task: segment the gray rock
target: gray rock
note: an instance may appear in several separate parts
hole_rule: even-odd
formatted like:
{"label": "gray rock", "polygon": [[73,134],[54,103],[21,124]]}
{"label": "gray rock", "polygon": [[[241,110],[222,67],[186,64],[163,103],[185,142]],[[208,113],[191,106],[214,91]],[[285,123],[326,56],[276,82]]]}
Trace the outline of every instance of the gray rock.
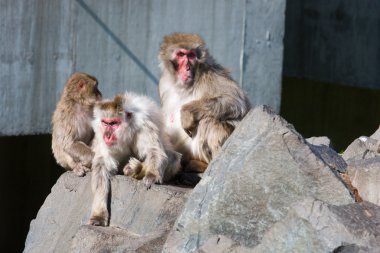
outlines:
{"label": "gray rock", "polygon": [[333,172],[345,173],[347,169],[347,164],[346,162],[336,151],[329,147],[325,145],[311,145],[310,143],[310,148],[316,156],[327,164]]}
{"label": "gray rock", "polygon": [[380,140],[380,125],[379,127],[375,132],[375,133],[370,136],[372,138],[378,140]]}
{"label": "gray rock", "polygon": [[324,137],[311,137],[306,139],[307,143],[309,143],[309,146],[316,156],[325,162],[334,172],[338,172],[342,173],[346,172],[347,167],[347,163],[345,161],[336,151],[331,148],[330,147],[330,140],[328,137],[322,136]]}
{"label": "gray rock", "polygon": [[174,226],[164,246],[164,252],[191,252],[202,249],[216,236],[223,235],[245,248],[251,249],[259,245],[264,235],[278,222],[284,219],[293,205],[309,197],[315,198],[330,204],[342,205],[354,202],[346,188],[330,169],[328,165],[313,152],[302,136],[298,134],[292,126],[265,106],[261,106],[251,110],[224,145],[220,154],[213,160],[200,183],[196,186],[188,200],[183,211]]}
{"label": "gray rock", "polygon": [[252,250],[246,247],[242,246],[237,242],[227,237],[222,235],[217,235],[219,236],[214,236],[209,239],[208,240],[199,250],[195,251],[197,253],[248,253],[252,251]]}
{"label": "gray rock", "polygon": [[265,234],[260,243],[252,252],[263,252],[270,253],[293,252],[295,253],[310,252],[380,252],[380,207],[367,202],[357,203],[339,206],[327,204],[321,201],[311,198],[307,198],[303,201],[295,204],[284,219],[278,222],[269,230]]}
{"label": "gray rock", "polygon": [[369,137],[361,137],[353,141],[347,148],[343,153],[342,156],[347,162],[355,160],[359,160],[363,159],[372,158],[380,155],[379,153],[380,129],[380,127],[376,132]]}
{"label": "gray rock", "polygon": [[349,162],[355,160],[359,160],[367,158],[375,157],[375,153],[373,152],[369,152],[367,149],[367,148],[364,143],[359,139],[355,139],[347,148],[343,153],[342,156],[345,161]]}
{"label": "gray rock", "polygon": [[73,240],[71,248],[71,252],[89,252],[93,253],[110,252],[116,253],[119,252],[161,252],[164,243],[167,235],[167,230],[157,231],[152,233],[141,235],[129,232],[128,230],[112,227],[98,227],[87,225],[85,225],[80,227]]}
{"label": "gray rock", "polygon": [[[156,252],[161,249],[169,230],[173,225],[181,210],[187,198],[189,189],[163,185],[154,185],[148,192],[142,182],[123,176],[115,176],[112,180],[112,193],[110,205],[111,211],[110,228],[99,228],[86,226],[91,210],[92,198],[90,174],[81,178],[70,172],[66,172],[59,179],[37,214],[36,219],[32,221],[23,252],[125,252],[151,248],[151,252]],[[153,241],[156,246],[152,248],[149,243]]]}
{"label": "gray rock", "polygon": [[323,145],[330,147],[331,142],[329,138],[325,136],[320,136],[322,137],[311,137],[306,139],[307,142],[313,145],[318,145],[316,146]]}
{"label": "gray rock", "polygon": [[355,160],[350,162],[348,168],[348,174],[352,184],[358,190],[359,194],[362,198],[362,199],[373,203],[380,206],[380,156],[376,156],[376,157],[359,160]]}

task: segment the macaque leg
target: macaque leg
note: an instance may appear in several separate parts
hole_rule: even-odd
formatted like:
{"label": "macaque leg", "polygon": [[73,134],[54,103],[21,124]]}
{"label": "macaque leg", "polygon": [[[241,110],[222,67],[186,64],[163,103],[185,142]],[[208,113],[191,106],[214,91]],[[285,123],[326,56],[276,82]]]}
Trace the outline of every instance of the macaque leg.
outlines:
{"label": "macaque leg", "polygon": [[234,129],[234,126],[226,122],[221,122],[213,118],[208,117],[208,118],[203,119],[199,122],[196,139],[198,141],[199,159],[207,163],[207,164],[219,153],[220,149],[228,137],[230,136]]}
{"label": "macaque leg", "polygon": [[73,159],[69,159],[68,163],[69,167],[73,169],[73,172],[79,176],[83,176],[88,172],[91,170],[91,166],[92,160],[94,156],[94,153],[89,146],[88,146],[84,143],[80,141],[74,143],[64,150],[69,154],[69,156]]}
{"label": "macaque leg", "polygon": [[166,153],[168,158],[168,162],[167,167],[163,176],[163,181],[166,182],[174,178],[174,177],[179,171],[181,167],[181,161],[182,155],[179,153],[175,151],[171,150],[166,150]]}
{"label": "macaque leg", "polygon": [[149,188],[150,190],[151,185],[155,183],[162,183],[163,177],[164,172],[168,165],[168,158],[164,151],[161,149],[152,149],[150,153],[146,158],[143,164],[143,166],[142,170],[143,170],[145,175],[143,179],[143,181],[148,190]]}
{"label": "macaque leg", "polygon": [[93,165],[92,184],[92,190],[94,194],[94,198],[93,201],[91,214],[89,222],[90,225],[101,226],[107,226],[109,222],[109,213],[107,207],[107,202],[110,190],[110,172],[106,168],[103,161],[99,160]]}

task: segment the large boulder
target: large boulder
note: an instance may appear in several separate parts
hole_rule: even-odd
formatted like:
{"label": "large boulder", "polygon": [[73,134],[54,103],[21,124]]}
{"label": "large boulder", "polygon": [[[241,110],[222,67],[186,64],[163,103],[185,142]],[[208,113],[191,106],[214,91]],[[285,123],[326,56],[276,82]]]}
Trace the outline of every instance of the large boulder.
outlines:
{"label": "large boulder", "polygon": [[125,252],[134,252],[140,250],[144,252],[160,252],[170,230],[183,207],[188,195],[189,189],[165,185],[154,185],[148,192],[142,182],[123,176],[116,176],[112,178],[112,183],[110,209],[111,210],[110,227],[103,228],[86,225],[89,219],[93,197],[91,191],[90,174],[81,178],[70,172],[66,172],[59,179],[39,211],[35,220],[32,221],[25,245],[24,252]]}
{"label": "large boulder", "polygon": [[[213,160],[200,183],[196,186],[188,200],[182,213],[176,222],[164,246],[164,252],[192,252],[197,250],[201,252],[208,248],[212,248],[214,243],[228,240],[225,244],[231,252],[249,251],[259,246],[266,234],[279,222],[284,220],[293,206],[310,198],[314,198],[332,205],[346,205],[354,202],[348,190],[318,152],[312,148],[296,130],[282,118],[265,106],[261,106],[251,110],[222,148],[221,153]],[[304,238],[311,243],[313,238]],[[229,252],[224,249],[217,252]]]}
{"label": "large boulder", "polygon": [[[371,171],[369,175],[354,174],[364,185],[364,181],[372,182],[371,191],[376,190],[377,174],[372,174],[380,162],[375,154],[373,158],[346,161],[327,145],[326,139],[310,139],[306,141],[292,126],[264,105],[252,110],[239,125],[223,147],[220,153],[212,162],[199,183],[193,190],[169,185],[155,185],[147,191],[142,182],[123,176],[113,176],[110,206],[110,227],[97,227],[86,225],[89,218],[92,200],[89,175],[81,178],[69,172],[62,174],[31,225],[25,246],[25,252],[193,252],[199,253],[290,252],[380,252],[380,207],[368,202],[356,203],[341,178],[342,173],[351,175],[353,168],[365,168],[359,171]],[[359,191],[365,192],[362,188],[358,187]]]}

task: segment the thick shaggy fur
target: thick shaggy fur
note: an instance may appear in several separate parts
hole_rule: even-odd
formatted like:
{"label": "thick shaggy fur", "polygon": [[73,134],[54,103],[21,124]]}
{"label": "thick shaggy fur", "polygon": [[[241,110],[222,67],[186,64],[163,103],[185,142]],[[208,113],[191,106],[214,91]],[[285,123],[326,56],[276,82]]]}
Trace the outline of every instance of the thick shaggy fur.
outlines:
{"label": "thick shaggy fur", "polygon": [[[92,183],[92,188],[94,195],[90,224],[104,226],[108,224],[109,215],[107,208],[107,200],[110,188],[110,177],[122,170],[124,174],[141,180],[142,178],[148,189],[154,183],[161,183],[169,180],[179,171],[181,155],[172,150],[168,140],[163,131],[163,127],[160,110],[154,102],[146,97],[128,93],[123,96],[117,96],[111,101],[105,101],[96,105],[94,110],[95,118],[92,123],[95,132],[94,153]],[[116,144],[110,147],[106,145],[103,139],[103,133],[100,126],[102,118],[111,118],[114,117],[120,117],[122,122],[114,134],[118,137]]]}
{"label": "thick shaggy fur", "polygon": [[[250,102],[242,90],[232,78],[227,70],[215,62],[208,52],[200,35],[175,33],[171,35],[164,37],[159,55],[161,74],[159,85],[159,90],[162,108],[168,133],[174,146],[175,150],[183,154],[183,163],[190,166],[189,170],[204,171],[211,159],[218,153],[220,148],[232,132],[236,123],[242,119],[250,108]],[[197,61],[192,67],[195,74],[192,80],[185,82],[178,78],[177,67],[175,53],[178,49],[195,50]],[[197,164],[195,169],[191,164]],[[204,166],[197,166],[203,162]]]}
{"label": "thick shaggy fur", "polygon": [[93,118],[93,108],[96,101],[101,99],[101,94],[97,88],[97,82],[96,78],[84,73],[74,73],[69,79],[66,84],[62,95],[56,107],[52,120],[52,150],[58,164],[68,170],[73,170],[77,175],[82,176],[91,169],[91,164],[94,154],[91,149],[91,142],[94,136],[94,132],[91,126],[91,122]]}

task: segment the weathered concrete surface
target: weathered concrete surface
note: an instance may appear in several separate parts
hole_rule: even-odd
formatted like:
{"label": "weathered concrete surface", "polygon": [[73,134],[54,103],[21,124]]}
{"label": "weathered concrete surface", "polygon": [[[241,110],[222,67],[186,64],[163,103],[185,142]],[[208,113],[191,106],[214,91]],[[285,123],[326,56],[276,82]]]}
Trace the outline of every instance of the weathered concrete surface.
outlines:
{"label": "weathered concrete surface", "polygon": [[83,71],[95,75],[99,80],[101,90],[107,98],[128,90],[149,95],[158,100],[157,84],[159,79],[158,56],[159,45],[163,36],[175,32],[190,32],[199,33],[205,40],[210,52],[219,63],[230,69],[233,78],[243,86],[254,104],[263,103],[271,105],[278,111],[281,97],[282,39],[284,32],[283,24],[285,8],[285,0],[276,0],[276,2],[243,0],[236,1],[222,0],[200,0],[188,1],[184,0],[98,1],[79,0],[57,1],[35,0],[2,0],[0,4],[0,34],[5,35],[0,37],[0,109],[0,135],[12,135],[42,133],[49,133],[51,116],[67,78],[75,71]]}
{"label": "weathered concrete surface", "polygon": [[234,241],[239,245],[251,249],[260,244],[264,234],[271,229],[273,225],[284,219],[293,205],[310,197],[316,198],[329,204],[340,205],[353,203],[353,199],[343,184],[334,174],[326,163],[314,153],[307,142],[299,135],[291,125],[266,107],[260,106],[251,111],[245,118],[224,145],[220,154],[211,163],[202,180],[194,189],[164,246],[164,252],[191,252],[201,248],[216,236],[223,235]]}
{"label": "weathered concrete surface", "polygon": [[285,34],[284,67],[284,75],[294,77],[305,78],[330,83],[346,84],[354,86],[380,89],[380,73],[378,68],[380,64],[379,49],[380,31],[379,27],[380,11],[380,2],[369,0],[358,1],[354,0],[336,0],[332,1],[316,0],[292,0],[287,2]]}
{"label": "weathered concrete surface", "polygon": [[[111,212],[110,228],[102,229],[86,226],[91,211],[92,197],[90,182],[90,174],[82,178],[78,177],[69,171],[60,177],[52,191],[39,211],[36,219],[32,221],[25,245],[24,252],[104,252],[107,248],[118,252],[124,250],[130,250],[147,247],[146,243],[153,240],[161,249],[169,230],[173,225],[183,206],[188,194],[189,189],[170,186],[154,185],[148,192],[142,182],[123,176],[116,176],[111,180],[112,192],[110,208]],[[105,240],[97,241],[102,238]]]}
{"label": "weathered concrete surface", "polygon": [[244,6],[245,10],[244,14],[243,41],[240,83],[247,92],[254,105],[268,104],[278,112],[281,104],[281,93],[282,75],[283,53],[283,45],[285,18],[286,1],[282,0],[273,0],[268,2],[267,0],[246,0]]}

